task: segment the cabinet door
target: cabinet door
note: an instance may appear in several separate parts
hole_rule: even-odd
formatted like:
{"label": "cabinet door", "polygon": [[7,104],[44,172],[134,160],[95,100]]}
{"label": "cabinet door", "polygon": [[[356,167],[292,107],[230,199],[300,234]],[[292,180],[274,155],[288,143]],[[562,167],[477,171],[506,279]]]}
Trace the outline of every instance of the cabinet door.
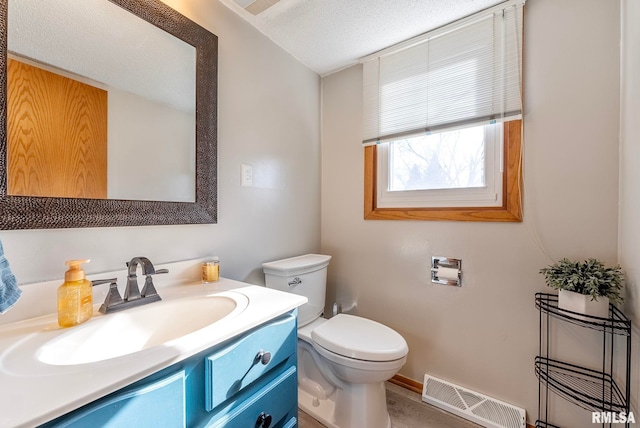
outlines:
{"label": "cabinet door", "polygon": [[84,407],[78,411],[62,417],[46,425],[52,427],[84,428],[89,427],[114,428],[133,427],[177,428],[186,426],[185,411],[185,372],[181,371],[162,379],[148,384],[139,386],[119,392]]}

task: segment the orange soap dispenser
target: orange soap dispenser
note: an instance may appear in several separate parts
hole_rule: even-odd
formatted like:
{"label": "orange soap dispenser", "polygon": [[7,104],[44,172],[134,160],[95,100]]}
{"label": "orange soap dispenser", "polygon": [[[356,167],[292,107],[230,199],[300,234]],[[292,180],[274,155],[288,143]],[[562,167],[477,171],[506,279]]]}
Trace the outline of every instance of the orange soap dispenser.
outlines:
{"label": "orange soap dispenser", "polygon": [[65,282],[58,289],[58,324],[62,327],[69,327],[77,325],[89,319],[93,314],[92,285],[90,281],[85,278],[85,274],[80,265],[91,260],[72,260],[66,261],[66,265],[70,268],[65,272]]}

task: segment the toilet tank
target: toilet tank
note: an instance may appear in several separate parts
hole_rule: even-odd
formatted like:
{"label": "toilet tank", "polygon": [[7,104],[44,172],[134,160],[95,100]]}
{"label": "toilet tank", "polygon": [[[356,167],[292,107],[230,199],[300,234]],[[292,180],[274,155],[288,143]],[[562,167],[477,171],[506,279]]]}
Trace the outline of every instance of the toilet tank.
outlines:
{"label": "toilet tank", "polygon": [[331,256],[316,254],[309,254],[261,264],[265,275],[266,287],[300,295],[307,297],[309,302],[298,308],[298,326],[300,327],[311,322],[321,316],[324,310],[325,302],[327,269]]}

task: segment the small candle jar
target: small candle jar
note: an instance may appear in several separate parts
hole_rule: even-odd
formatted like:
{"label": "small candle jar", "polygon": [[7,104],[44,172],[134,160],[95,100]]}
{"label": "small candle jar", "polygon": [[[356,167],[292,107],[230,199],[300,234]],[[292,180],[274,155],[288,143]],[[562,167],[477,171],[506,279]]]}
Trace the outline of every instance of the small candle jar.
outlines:
{"label": "small candle jar", "polygon": [[219,276],[220,270],[219,261],[217,257],[214,258],[202,264],[202,283],[208,283],[215,282],[219,280]]}

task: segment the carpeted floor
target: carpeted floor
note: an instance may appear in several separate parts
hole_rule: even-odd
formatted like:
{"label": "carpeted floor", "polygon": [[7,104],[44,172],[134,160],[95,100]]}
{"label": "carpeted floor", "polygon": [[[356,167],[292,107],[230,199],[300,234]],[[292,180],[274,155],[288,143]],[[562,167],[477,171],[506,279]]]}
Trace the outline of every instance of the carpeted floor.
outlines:
{"label": "carpeted floor", "polygon": [[[441,410],[421,401],[421,395],[396,385],[387,382],[387,401],[389,413],[391,418],[392,428],[476,428],[480,426]],[[299,410],[299,428],[323,428],[324,426],[308,415]]]}

